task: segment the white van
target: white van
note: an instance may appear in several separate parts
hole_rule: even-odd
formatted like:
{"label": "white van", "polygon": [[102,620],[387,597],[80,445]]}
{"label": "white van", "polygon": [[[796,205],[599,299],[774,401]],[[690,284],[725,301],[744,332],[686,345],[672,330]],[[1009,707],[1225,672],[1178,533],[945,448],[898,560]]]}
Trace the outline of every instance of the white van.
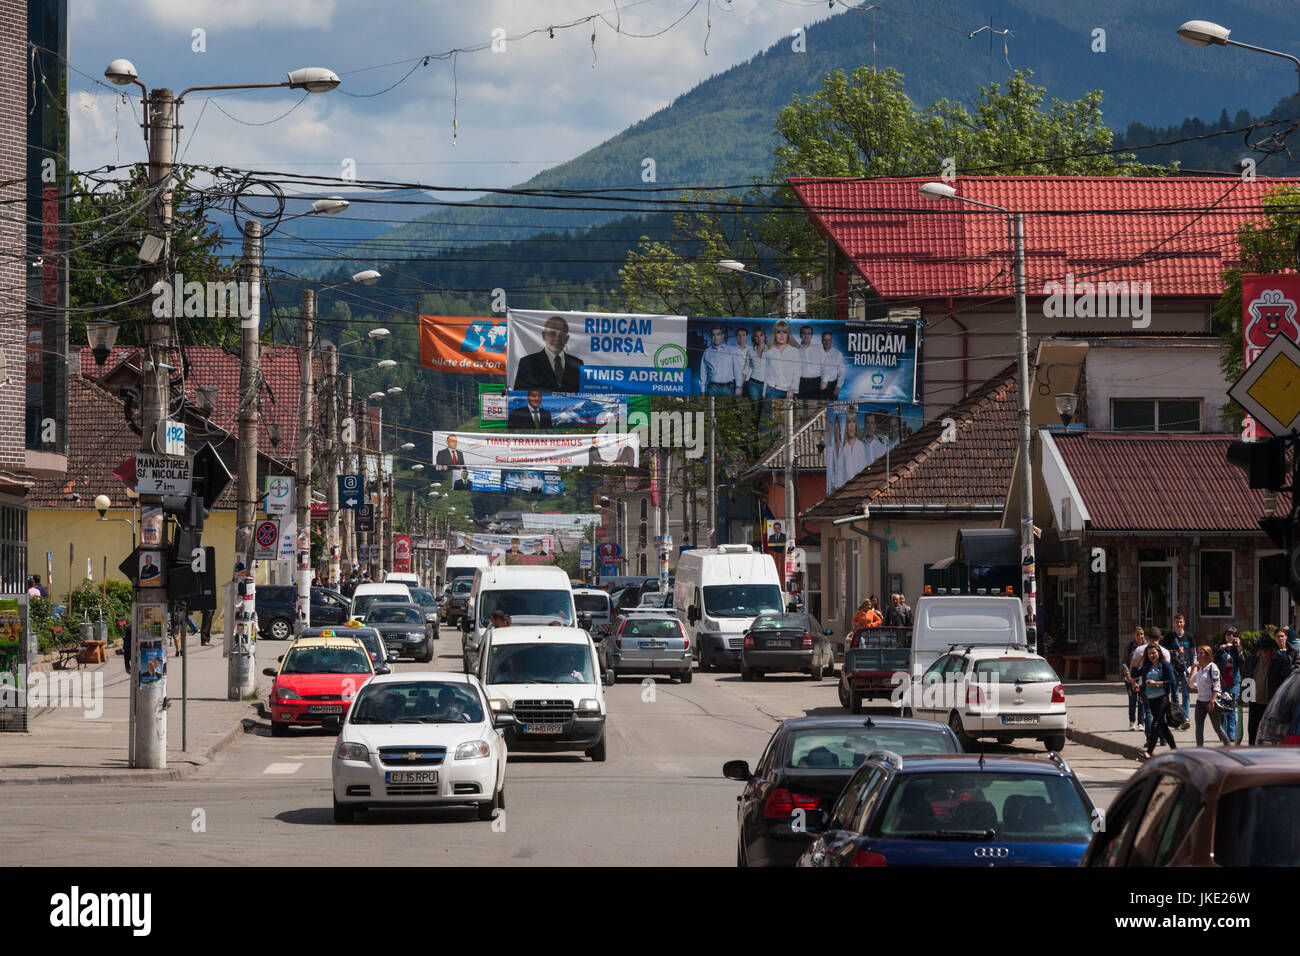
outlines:
{"label": "white van", "polygon": [[784,611],[785,596],[773,556],[756,551],[749,545],[723,545],[715,549],[695,549],[684,552],[679,559],[674,583],[672,607],[687,630],[702,672],[725,663],[739,665],[745,632],[759,613]]}
{"label": "white van", "polygon": [[413,601],[409,588],[404,584],[385,582],[359,584],[353,594],[349,620],[363,620],[371,605],[385,601]]}
{"label": "white van", "polygon": [[955,595],[919,597],[914,612],[914,625],[911,655],[911,675],[916,680],[940,657],[946,654],[953,645],[981,647],[998,646],[1028,650],[1023,604],[1019,598],[1007,597]]}
{"label": "white van", "polygon": [[488,699],[497,726],[503,730],[510,753],[582,751],[598,762],[606,760],[606,706],[602,686],[606,676],[600,672],[595,646],[587,631],[574,627],[513,626],[492,629],[475,671]]}
{"label": "white van", "polygon": [[384,583],[398,583],[407,585],[410,587],[420,587],[420,579],[415,573],[405,572],[389,572],[385,574]]}
{"label": "white van", "polygon": [[579,622],[570,581],[566,572],[555,566],[497,566],[477,569],[465,614],[460,621],[463,637],[463,649],[466,662],[473,670],[484,632],[491,627],[490,615],[500,609],[510,616],[512,626],[531,624],[546,626],[556,623],[566,627],[577,627]]}
{"label": "white van", "polygon": [[443,579],[443,594],[450,593],[452,582],[461,578],[472,578],[478,569],[491,567],[488,555],[468,554],[453,554],[446,557]]}

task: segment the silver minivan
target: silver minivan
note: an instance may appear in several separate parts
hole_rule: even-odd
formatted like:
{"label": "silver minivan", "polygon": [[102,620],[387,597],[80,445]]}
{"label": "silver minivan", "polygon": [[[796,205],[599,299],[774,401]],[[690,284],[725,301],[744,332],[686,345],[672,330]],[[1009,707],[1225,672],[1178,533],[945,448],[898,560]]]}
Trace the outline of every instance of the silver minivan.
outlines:
{"label": "silver minivan", "polygon": [[671,610],[628,611],[616,618],[609,635],[597,645],[603,668],[613,671],[615,676],[627,673],[663,673],[677,677],[685,684],[693,679],[693,656],[687,631]]}

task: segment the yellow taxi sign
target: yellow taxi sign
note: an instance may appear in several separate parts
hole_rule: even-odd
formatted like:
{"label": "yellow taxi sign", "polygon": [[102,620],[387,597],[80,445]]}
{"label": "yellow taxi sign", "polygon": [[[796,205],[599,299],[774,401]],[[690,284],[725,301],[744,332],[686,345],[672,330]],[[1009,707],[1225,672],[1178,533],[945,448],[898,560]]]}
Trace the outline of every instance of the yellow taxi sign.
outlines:
{"label": "yellow taxi sign", "polygon": [[1280,333],[1251,365],[1244,374],[1229,390],[1228,394],[1249,413],[1270,433],[1276,436],[1286,435],[1295,429],[1300,422],[1300,347],[1284,335]]}
{"label": "yellow taxi sign", "polygon": [[335,636],[333,629],[327,629],[322,629],[317,636],[324,638],[329,638]]}

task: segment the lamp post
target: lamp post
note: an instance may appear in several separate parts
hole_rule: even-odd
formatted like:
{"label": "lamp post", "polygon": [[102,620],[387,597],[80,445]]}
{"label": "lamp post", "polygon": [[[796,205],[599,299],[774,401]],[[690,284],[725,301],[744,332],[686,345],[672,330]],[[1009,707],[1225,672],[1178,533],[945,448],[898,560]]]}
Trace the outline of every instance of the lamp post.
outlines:
{"label": "lamp post", "polygon": [[1055,402],[1058,413],[1067,432],[1076,412],[1078,395],[1074,393],[1057,393],[1055,397]]}
{"label": "lamp post", "polygon": [[922,196],[932,200],[950,199],[1000,212],[1007,217],[1009,234],[1013,250],[1016,305],[1018,328],[1018,388],[1020,395],[1019,425],[1020,497],[1023,594],[1026,630],[1031,649],[1037,645],[1036,614],[1036,560],[1033,527],[1033,505],[1029,369],[1023,213],[1014,213],[1002,207],[960,196],[952,186],[941,182],[929,182],[918,187]]}
{"label": "lamp post", "polygon": [[[106,79],[118,86],[135,84],[142,90],[148,149],[148,189],[153,193],[148,212],[148,237],[141,251],[148,264],[147,287],[170,286],[174,143],[177,126],[176,110],[188,93],[198,91],[286,87],[314,92],[330,91],[340,83],[334,72],[321,68],[307,68],[289,73],[286,82],[189,87],[176,96],[167,88],[147,90],[130,60],[116,59],[105,70]],[[134,768],[162,769],[167,766],[166,677],[162,667],[149,674],[139,665],[131,685],[137,718],[131,763]],[[169,402],[169,369],[165,367],[165,353],[171,342],[171,320],[149,308],[145,311],[143,343],[146,360],[143,367],[141,414],[141,454],[151,454],[156,426],[167,414]],[[138,663],[143,652],[165,655],[165,629],[167,625],[167,592],[162,586],[137,586],[133,599],[132,624]],[[161,496],[150,494],[142,497],[142,505],[161,506]],[[251,497],[251,488],[239,495],[242,510],[244,497]],[[251,541],[252,527],[247,528],[247,537]]]}
{"label": "lamp post", "polygon": [[[795,425],[795,405],[793,400],[786,399],[785,404],[785,516],[788,524],[786,549],[788,554],[796,546],[797,534],[795,491],[794,435]],[[769,280],[780,286],[782,290],[781,312],[784,318],[793,319],[792,285],[790,281],[749,270],[741,262],[727,259],[719,261],[716,266],[723,271],[745,274]],[[713,501],[715,479],[713,445],[713,436],[716,428],[710,427],[710,501]],[[785,561],[786,567],[782,568],[782,577],[788,594],[792,577],[789,571],[789,562]],[[710,510],[710,520],[714,517],[712,504]]]}
{"label": "lamp post", "polygon": [[1231,30],[1213,22],[1200,20],[1192,20],[1184,23],[1177,30],[1178,35],[1191,45],[1202,47],[1213,45],[1233,46],[1285,59],[1295,65],[1298,77],[1300,77],[1300,59],[1295,56],[1266,48],[1243,43],[1229,39]]}

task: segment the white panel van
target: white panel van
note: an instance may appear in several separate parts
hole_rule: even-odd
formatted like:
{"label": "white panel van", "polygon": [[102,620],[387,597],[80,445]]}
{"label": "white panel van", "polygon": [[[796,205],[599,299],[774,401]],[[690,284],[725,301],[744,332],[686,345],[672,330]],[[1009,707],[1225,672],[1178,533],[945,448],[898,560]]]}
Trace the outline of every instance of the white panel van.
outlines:
{"label": "white panel van", "polygon": [[744,634],[758,614],[783,611],[785,597],[774,559],[767,553],[757,552],[749,545],[723,545],[714,549],[695,549],[684,552],[679,559],[674,583],[672,607],[687,630],[702,672],[724,664],[739,666]]}

